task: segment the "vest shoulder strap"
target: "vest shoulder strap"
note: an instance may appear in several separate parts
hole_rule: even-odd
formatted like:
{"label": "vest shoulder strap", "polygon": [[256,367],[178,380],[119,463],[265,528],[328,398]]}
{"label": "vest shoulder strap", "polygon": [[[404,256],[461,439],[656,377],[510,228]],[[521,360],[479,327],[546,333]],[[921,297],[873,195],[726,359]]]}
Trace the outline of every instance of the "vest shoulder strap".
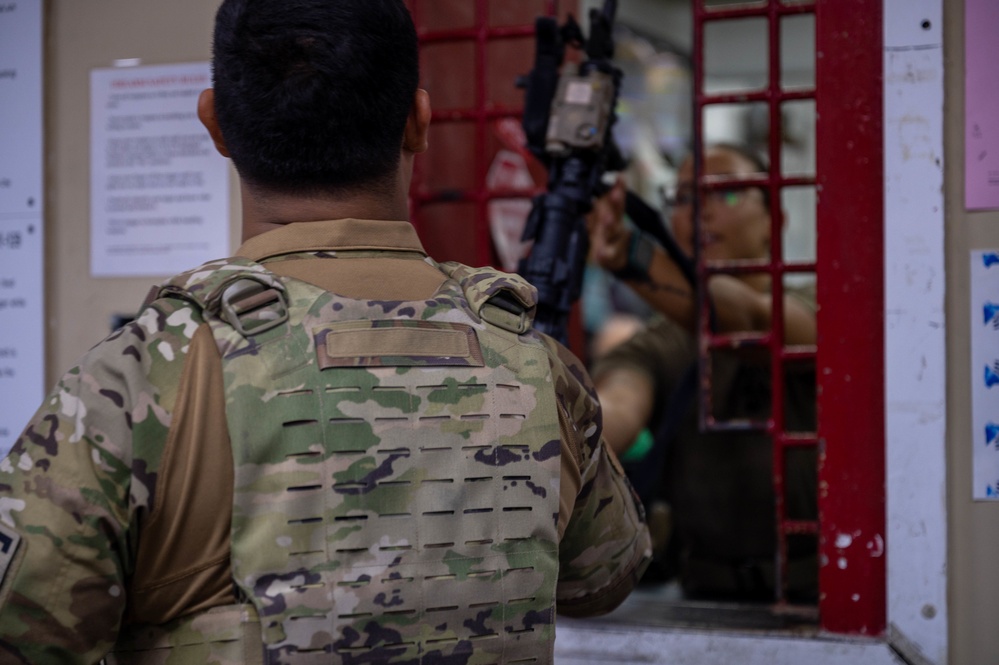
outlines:
{"label": "vest shoulder strap", "polygon": [[[160,298],[179,298],[194,304],[200,311],[210,313],[224,320],[242,334],[251,335],[266,331],[287,320],[288,313],[286,288],[280,279],[259,263],[239,256],[207,262],[199,267],[177,275],[158,287],[154,287],[147,296],[145,306]],[[522,277],[488,267],[474,268],[455,262],[437,264],[443,272],[458,283],[473,313],[488,323],[517,334],[525,333],[532,327],[537,305],[537,289]]]}
{"label": "vest shoulder strap", "polygon": [[201,312],[208,313],[225,321],[244,336],[250,336],[270,330],[288,319],[288,299],[286,288],[280,279],[259,263],[240,257],[231,257],[206,263],[197,268],[177,275],[161,285],[152,289],[146,299],[146,305],[160,298],[179,298],[196,306]]}
{"label": "vest shoulder strap", "polygon": [[503,272],[490,267],[474,268],[455,262],[445,262],[437,265],[443,272],[458,282],[472,311],[485,321],[508,331],[520,334],[526,333],[532,327],[537,305],[537,289],[519,275]]}

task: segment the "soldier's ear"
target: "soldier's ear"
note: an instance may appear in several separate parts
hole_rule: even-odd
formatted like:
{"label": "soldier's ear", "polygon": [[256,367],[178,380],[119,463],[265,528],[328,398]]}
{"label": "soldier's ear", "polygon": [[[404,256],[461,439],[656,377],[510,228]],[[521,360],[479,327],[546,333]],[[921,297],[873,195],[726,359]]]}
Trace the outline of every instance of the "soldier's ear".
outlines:
{"label": "soldier's ear", "polygon": [[230,155],[216,117],[214,98],[214,90],[210,88],[202,91],[198,99],[197,112],[199,119],[208,131],[213,141],[218,152],[224,157],[230,157]]}
{"label": "soldier's ear", "polygon": [[415,94],[405,128],[403,140],[403,149],[413,153],[419,153],[428,149],[428,135],[432,112],[430,104],[429,95],[426,90],[418,89]]}

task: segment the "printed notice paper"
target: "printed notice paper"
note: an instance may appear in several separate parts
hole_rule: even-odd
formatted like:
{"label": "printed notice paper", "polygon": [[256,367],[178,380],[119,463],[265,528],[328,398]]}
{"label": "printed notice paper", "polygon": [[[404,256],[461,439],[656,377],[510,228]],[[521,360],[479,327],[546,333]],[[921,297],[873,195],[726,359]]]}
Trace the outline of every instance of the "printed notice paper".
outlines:
{"label": "printed notice paper", "polygon": [[973,500],[999,500],[999,250],[981,251],[971,251],[971,370],[972,390]]}
{"label": "printed notice paper", "polygon": [[994,0],[965,0],[966,23],[965,40],[965,197],[967,210],[999,208],[999,88],[996,84],[995,68],[999,58],[999,43],[996,39],[996,30],[999,25],[999,3]]}
{"label": "printed notice paper", "polygon": [[0,457],[4,457],[44,397],[44,389],[43,214],[42,0],[0,1]]}
{"label": "printed notice paper", "polygon": [[211,84],[209,63],[191,64],[93,70],[91,74],[91,273],[96,277],[170,275],[229,254],[229,163],[216,152],[210,137],[196,116],[198,95]]}

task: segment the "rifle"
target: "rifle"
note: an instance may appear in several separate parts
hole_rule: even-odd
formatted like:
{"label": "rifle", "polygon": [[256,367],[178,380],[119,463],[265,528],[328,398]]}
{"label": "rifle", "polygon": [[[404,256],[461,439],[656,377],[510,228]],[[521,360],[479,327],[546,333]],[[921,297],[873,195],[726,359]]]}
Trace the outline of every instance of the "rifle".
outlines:
{"label": "rifle", "polygon": [[[606,171],[623,169],[624,161],[612,137],[612,128],[617,118],[615,110],[623,74],[611,61],[614,53],[613,28],[618,0],[605,0],[603,9],[590,9],[590,35],[587,39],[571,14],[561,29],[554,18],[541,17],[536,20],[536,52],[534,69],[517,84],[526,89],[523,125],[529,150],[548,168],[547,191],[534,198],[522,239],[535,241],[529,255],[520,262],[518,272],[538,289],[538,303],[534,327],[562,342],[567,343],[567,321],[572,305],[579,297],[589,244],[584,218],[592,209],[594,199],[607,191],[602,179]],[[566,45],[582,50],[587,55],[577,70],[558,74],[564,60]]]}

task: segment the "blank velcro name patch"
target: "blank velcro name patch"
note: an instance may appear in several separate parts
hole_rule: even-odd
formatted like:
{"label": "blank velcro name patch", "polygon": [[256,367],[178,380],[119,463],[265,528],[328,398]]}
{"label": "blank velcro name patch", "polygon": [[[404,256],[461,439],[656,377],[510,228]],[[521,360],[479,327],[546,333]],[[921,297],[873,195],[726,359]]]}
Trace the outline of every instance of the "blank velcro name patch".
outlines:
{"label": "blank velcro name patch", "polygon": [[21,543],[21,536],[14,530],[0,522],[0,583],[3,582],[14,558]]}
{"label": "blank velcro name patch", "polygon": [[483,357],[475,330],[469,325],[456,323],[414,320],[376,320],[339,322],[316,327],[313,331],[320,368],[355,366],[414,366],[421,365],[444,366],[483,366]]}

